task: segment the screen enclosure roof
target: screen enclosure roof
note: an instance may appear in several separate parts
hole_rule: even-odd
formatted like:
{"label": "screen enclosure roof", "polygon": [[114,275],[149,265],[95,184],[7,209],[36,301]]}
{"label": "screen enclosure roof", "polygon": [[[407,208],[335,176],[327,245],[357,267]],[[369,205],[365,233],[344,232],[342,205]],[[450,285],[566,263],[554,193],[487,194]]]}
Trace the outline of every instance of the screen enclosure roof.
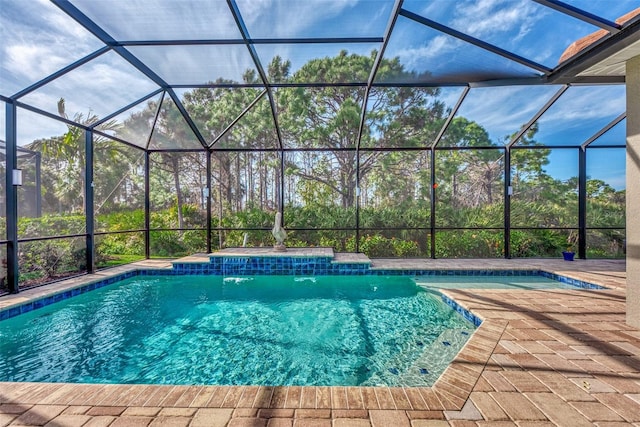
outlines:
{"label": "screen enclosure roof", "polygon": [[[438,132],[424,133],[422,147],[450,147],[460,144],[447,138],[447,126],[459,116],[477,122],[488,132],[492,146],[526,146],[525,129],[539,125],[544,146],[625,145],[616,137],[625,117],[624,61],[640,53],[640,0],[488,0],[351,0],[138,0],[116,1],[80,0],[0,0],[0,102],[17,104],[18,109],[93,130],[96,134],[148,150],[295,149],[304,145],[281,118],[296,92],[311,97],[340,92],[360,113],[359,126],[352,126],[356,136],[348,148],[379,149],[371,137],[365,141],[362,134],[375,132],[375,104],[389,91],[401,88],[433,89],[429,96],[437,97],[447,116]],[[267,116],[269,137],[252,142],[236,127],[249,125]],[[226,103],[225,113],[213,117],[200,110],[197,97],[205,94]],[[145,126],[132,125],[131,118],[148,115]],[[63,98],[66,115],[60,113],[59,100]],[[161,134],[160,125],[172,130]],[[0,125],[5,136],[4,114]]]}

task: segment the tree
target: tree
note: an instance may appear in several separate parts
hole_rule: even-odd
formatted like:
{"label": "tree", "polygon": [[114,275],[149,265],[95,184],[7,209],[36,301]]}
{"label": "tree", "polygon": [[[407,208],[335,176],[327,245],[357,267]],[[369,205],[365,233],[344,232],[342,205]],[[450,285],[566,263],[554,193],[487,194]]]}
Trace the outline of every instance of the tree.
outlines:
{"label": "tree", "polygon": [[[357,169],[355,148],[358,143],[358,133],[365,91],[357,87],[314,87],[310,88],[290,88],[278,91],[279,117],[285,140],[296,147],[308,149],[327,149],[322,153],[305,153],[286,163],[287,173],[301,180],[311,181],[328,189],[340,198],[336,202],[343,208],[354,207]],[[360,143],[362,147],[413,147],[426,144],[433,139],[445,114],[444,104],[437,100],[438,90],[433,88],[377,88],[370,94],[367,121]],[[357,55],[342,51],[335,57],[315,59],[308,62],[290,78],[290,82],[321,81],[357,82],[366,81],[376,55],[375,51],[368,56]],[[409,75],[398,60],[383,60],[379,68],[379,73],[383,79],[392,76]],[[362,180],[372,169],[382,153],[371,151],[361,157],[359,175]],[[313,170],[305,166],[305,157],[313,159]],[[281,63],[278,57],[276,62]]]}
{"label": "tree", "polygon": [[[441,225],[456,226],[497,226],[500,220],[495,212],[483,211],[483,215],[476,215],[478,209],[492,206],[500,201],[495,195],[501,194],[504,166],[504,150],[490,139],[488,132],[480,125],[463,117],[456,117],[450,124],[436,151],[436,175],[439,209],[445,211],[437,216]],[[496,149],[486,149],[494,146]]]}
{"label": "tree", "polygon": [[[43,155],[43,168],[58,171],[52,175],[56,178],[49,182],[57,199],[62,201],[74,211],[83,211],[86,203],[85,196],[85,189],[86,185],[85,178],[86,157],[85,148],[85,133],[82,128],[68,124],[68,130],[63,136],[37,140],[26,146],[29,150],[40,151]],[[94,134],[93,142],[94,150],[99,150],[115,154],[119,147],[107,138]],[[89,126],[96,123],[100,118],[90,111],[86,116],[82,113],[75,113],[71,121],[82,125]],[[101,129],[105,132],[116,131],[118,126],[113,119],[101,125]],[[57,105],[59,115],[68,120],[64,98],[60,98]]]}

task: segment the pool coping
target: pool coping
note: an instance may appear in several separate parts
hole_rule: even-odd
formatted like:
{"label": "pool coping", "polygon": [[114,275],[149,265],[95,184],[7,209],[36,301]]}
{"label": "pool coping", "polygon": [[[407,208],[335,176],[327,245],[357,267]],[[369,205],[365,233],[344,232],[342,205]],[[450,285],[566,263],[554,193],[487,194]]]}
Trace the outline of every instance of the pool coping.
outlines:
{"label": "pool coping", "polygon": [[[478,326],[445,370],[431,387],[360,387],[332,386],[328,387],[306,386],[261,387],[257,386],[201,386],[226,389],[229,394],[231,389],[237,389],[235,393],[243,394],[247,390],[283,389],[288,396],[289,390],[309,389],[306,393],[313,393],[316,397],[314,405],[301,406],[301,401],[296,408],[316,409],[318,398],[327,390],[344,390],[348,394],[349,389],[358,389],[361,396],[373,393],[377,399],[372,399],[370,405],[365,404],[365,409],[381,409],[381,401],[387,393],[395,408],[400,408],[404,404],[408,405],[408,409],[415,408],[431,411],[457,411],[461,410],[483,371],[508,324],[507,320],[487,318],[457,303],[447,290],[440,290],[443,300]],[[92,275],[87,275],[70,279],[52,285],[27,290],[20,294],[0,297],[0,313],[18,309],[17,315],[39,308],[38,302],[48,298],[51,303],[115,283],[126,278],[142,275],[175,275],[168,266],[154,267],[142,265],[128,265],[102,271]],[[428,275],[446,271],[446,275],[458,275],[463,276],[483,270],[462,270],[420,269],[404,271],[421,271]],[[495,275],[503,276],[514,275],[525,275],[531,269],[507,269],[505,270],[492,270]],[[545,271],[546,274],[565,278],[570,281],[593,284],[572,278]],[[381,275],[386,271],[395,271],[398,275],[399,269],[375,269],[375,275]],[[10,299],[15,300],[11,305],[5,302]],[[102,384],[90,384],[97,387]],[[178,388],[191,386],[174,386]]]}

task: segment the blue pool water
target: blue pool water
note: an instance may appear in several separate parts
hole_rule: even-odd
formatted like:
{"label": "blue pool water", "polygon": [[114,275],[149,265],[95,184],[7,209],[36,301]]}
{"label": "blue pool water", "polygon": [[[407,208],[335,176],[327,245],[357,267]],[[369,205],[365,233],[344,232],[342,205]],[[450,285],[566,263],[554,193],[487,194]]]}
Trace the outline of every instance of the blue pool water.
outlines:
{"label": "blue pool water", "polygon": [[574,290],[580,288],[575,285],[570,284],[539,275],[523,276],[456,276],[444,276],[417,277],[416,281],[419,286],[435,290],[440,289],[498,289],[517,290],[570,289]]}
{"label": "blue pool water", "polygon": [[143,277],[139,276],[0,322],[0,381],[49,381],[54,382],[259,385],[429,385],[433,383],[473,332],[474,326],[445,304],[437,293],[420,287],[409,277],[358,276],[354,277],[319,276],[315,277],[273,276],[244,277],[198,276],[181,277],[169,276]]}

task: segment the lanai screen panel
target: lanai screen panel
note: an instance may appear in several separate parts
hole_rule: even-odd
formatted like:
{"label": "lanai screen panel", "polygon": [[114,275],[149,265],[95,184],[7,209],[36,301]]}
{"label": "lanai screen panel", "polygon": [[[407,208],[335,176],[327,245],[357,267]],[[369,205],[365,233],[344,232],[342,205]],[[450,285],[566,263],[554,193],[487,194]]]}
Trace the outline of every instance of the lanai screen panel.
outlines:
{"label": "lanai screen panel", "polygon": [[322,38],[379,37],[383,36],[393,8],[394,0],[372,0],[347,2],[341,1],[313,0],[306,1],[288,0],[269,2],[257,2],[253,0],[238,0],[237,4],[251,38],[257,39],[272,38]]}
{"label": "lanai screen panel", "polygon": [[639,6],[637,0],[619,0],[614,2],[606,0],[564,0],[564,2],[588,12],[612,21],[618,20],[618,18],[635,9]]}
{"label": "lanai screen panel", "polygon": [[18,238],[25,238],[77,234],[85,232],[84,190],[86,185],[84,173],[85,145],[84,131],[78,127],[66,125],[57,121],[18,107],[17,119],[18,151],[23,150],[24,155],[18,156],[18,168],[23,169],[23,185],[18,187],[18,215],[22,218],[34,218],[46,215],[67,217],[66,219],[49,223],[41,221],[23,221],[18,228]]}
{"label": "lanai screen panel", "polygon": [[0,9],[0,37],[3,41],[0,45],[0,94],[10,96],[67,66],[102,47],[102,43],[50,2],[30,1],[2,1]]}
{"label": "lanai screen panel", "polygon": [[286,83],[367,83],[372,68],[376,51],[380,47],[380,43],[306,43],[304,44],[256,44],[255,48],[262,64],[267,71],[269,83],[273,84]]}
{"label": "lanai screen panel", "polygon": [[158,152],[150,154],[150,219],[151,223],[150,248],[152,256],[167,257],[183,256],[191,253],[202,252],[206,250],[206,189],[207,179],[206,156],[203,152],[190,153],[168,152]]}
{"label": "lanai screen panel", "polygon": [[237,84],[244,83],[243,76],[247,73],[256,73],[255,65],[247,48],[244,44],[225,44],[223,45],[177,45],[155,46],[130,46],[126,48],[149,67],[166,82],[171,85],[202,85],[210,83],[233,83]]}
{"label": "lanai screen panel", "polygon": [[624,256],[626,248],[625,236],[626,216],[626,184],[625,171],[626,153],[624,148],[601,148],[596,147],[587,149],[587,198],[586,202],[587,222],[587,256],[592,257],[603,258]]}
{"label": "lanai screen panel", "polygon": [[431,179],[430,152],[426,150],[422,151],[393,151],[387,152],[362,150],[360,156],[360,226],[364,228],[380,229],[391,228],[402,228],[407,229],[427,227],[430,223]]}
{"label": "lanai screen panel", "polygon": [[211,146],[215,150],[272,150],[279,149],[280,146],[272,112],[267,96],[262,96],[256,104],[248,111],[238,119],[236,123],[229,129],[218,137]]}
{"label": "lanai screen panel", "polygon": [[614,119],[626,110],[626,90],[624,85],[603,85],[599,86],[571,86],[538,120],[534,125],[537,131],[532,138],[521,138],[516,144],[520,146],[542,145],[549,146],[580,146]]}
{"label": "lanai screen panel", "polygon": [[54,80],[21,98],[22,102],[39,108],[49,113],[59,114],[57,105],[60,98],[64,98],[66,105],[66,112],[70,119],[83,121],[78,115],[87,116],[94,115],[100,118],[112,113],[145,96],[157,89],[155,84],[116,53],[108,52],[103,55],[85,64]]}
{"label": "lanai screen panel", "polygon": [[513,191],[511,202],[511,223],[513,227],[567,228],[577,228],[578,224],[578,149],[559,149],[534,148],[532,149],[514,149],[511,153],[511,163],[512,167],[511,180]]}
{"label": "lanai screen panel", "polygon": [[95,240],[96,266],[100,268],[123,264],[145,258],[145,236],[143,230],[145,226],[144,204],[145,200],[145,152],[106,137],[94,136],[94,214]]}
{"label": "lanai screen panel", "polygon": [[435,157],[436,187],[436,223],[438,227],[474,227],[487,228],[491,227],[502,228],[504,223],[504,149],[490,149],[480,150],[476,149],[458,150],[436,149]]}
{"label": "lanai screen panel", "polygon": [[455,117],[439,143],[439,147],[485,146],[502,145],[509,143],[516,134],[558,90],[559,86],[501,86],[495,87],[473,88],[469,91]]}
{"label": "lanai screen panel", "polygon": [[73,4],[88,17],[96,23],[113,38],[120,41],[171,40],[226,39],[241,39],[240,33],[228,6],[225,0],[204,0],[186,1],[164,0],[134,0],[116,3],[108,1],[80,0],[72,0]]}
{"label": "lanai screen panel", "polygon": [[112,139],[102,137],[94,138],[94,209],[95,219],[94,224],[96,232],[106,232],[140,230],[145,227],[144,214],[145,188],[144,174],[145,154],[143,150],[128,146]]}
{"label": "lanai screen panel", "polygon": [[[626,187],[625,172],[625,148],[592,148],[587,150],[587,227],[593,228],[598,227],[625,227],[625,191]],[[605,158],[607,162],[601,161]]]}
{"label": "lanai screen panel", "polygon": [[284,208],[284,224],[294,246],[320,246],[331,247],[339,251],[355,251],[356,201],[356,151],[322,151],[289,152],[285,153]]}
{"label": "lanai screen panel", "polygon": [[619,146],[626,146],[626,127],[627,123],[625,118],[618,123],[601,136],[589,144],[589,147],[596,147]]}
{"label": "lanai screen panel", "polygon": [[198,139],[192,128],[191,128],[171,97],[165,96],[161,105],[159,113],[150,139],[148,148],[156,150],[177,150],[181,149],[202,150],[204,146]]}
{"label": "lanai screen panel", "polygon": [[478,39],[552,69],[557,64],[564,50],[574,41],[595,31],[600,28],[529,0],[516,0],[485,2],[470,0],[457,1],[446,8],[442,1],[432,0],[408,0],[403,3],[403,8]]}
{"label": "lanai screen panel", "polygon": [[366,89],[362,87],[303,87],[289,88],[278,88],[274,92],[278,110],[278,119],[285,148],[351,149],[356,147],[362,105]]}
{"label": "lanai screen panel", "polygon": [[[184,107],[208,145],[214,144],[222,135],[242,114],[245,110],[251,107],[258,97],[264,97],[258,101],[262,106],[266,99],[268,108],[268,102],[262,89],[252,88],[194,88],[190,89],[181,89],[176,91]],[[273,123],[269,109],[265,117]]]}
{"label": "lanai screen panel", "polygon": [[212,224],[214,228],[238,230],[219,230],[212,243],[219,248],[243,246],[245,233],[247,237],[246,246],[264,246],[273,244],[273,238],[270,231],[274,223],[275,213],[278,209],[282,179],[281,178],[281,159],[279,153],[272,151],[254,151],[238,152],[214,150],[212,154],[212,184],[211,191],[212,213]]}
{"label": "lanai screen panel", "polygon": [[[290,215],[295,215],[294,210],[300,210],[301,215],[310,215],[311,221],[296,220],[301,228],[355,228],[356,176],[356,151],[304,151],[285,153],[285,210],[291,210]],[[324,209],[339,212],[339,221],[335,215],[321,215]]]}
{"label": "lanai screen panel", "polygon": [[432,145],[463,90],[459,87],[449,88],[373,87],[370,92],[367,104],[366,120],[360,146],[364,148],[387,147],[387,148],[428,147]]}
{"label": "lanai screen panel", "polygon": [[401,66],[398,70],[379,69],[374,82],[379,83],[447,84],[460,84],[487,80],[536,77],[541,75],[539,71],[486,50],[467,42],[441,32],[403,16],[399,15],[383,57],[389,61],[398,60]]}
{"label": "lanai screen panel", "polygon": [[159,93],[158,95],[140,103],[96,127],[98,131],[125,141],[141,148],[147,148],[153,127],[156,122],[157,111],[163,98],[163,94]]}

